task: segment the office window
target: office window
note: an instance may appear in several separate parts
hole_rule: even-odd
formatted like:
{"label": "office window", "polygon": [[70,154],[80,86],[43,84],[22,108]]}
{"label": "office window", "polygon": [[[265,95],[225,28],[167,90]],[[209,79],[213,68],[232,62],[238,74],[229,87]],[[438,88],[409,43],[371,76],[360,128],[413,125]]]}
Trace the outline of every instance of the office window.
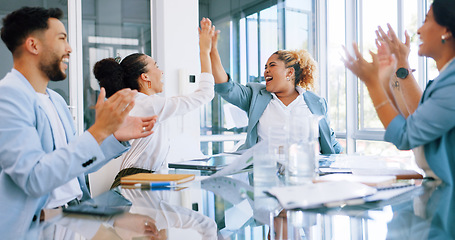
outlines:
{"label": "office window", "polygon": [[329,106],[329,116],[331,120],[331,127],[337,132],[346,132],[346,69],[343,64],[340,64],[340,55],[341,53],[340,46],[346,45],[345,40],[346,25],[345,16],[345,10],[344,12],[345,5],[343,1],[335,0],[328,0],[327,5],[327,70],[327,79],[321,79],[321,81],[326,81],[328,94],[327,101]]}
{"label": "office window", "polygon": [[[387,28],[386,24],[390,23],[393,29],[397,29],[397,0],[384,0],[382,1],[361,1],[361,8],[359,22],[360,35],[359,38],[359,46],[364,57],[371,61],[371,57],[369,53],[370,50],[375,51],[376,47],[375,42],[376,37],[375,32],[379,26],[386,30]],[[358,109],[359,123],[359,130],[367,130],[384,129],[379,119],[373,106],[367,90],[364,84],[360,84],[358,89],[359,93],[359,105]],[[386,12],[391,14],[383,14]]]}
{"label": "office window", "polygon": [[280,47],[285,47],[285,49],[303,49],[308,50],[311,54],[315,55],[314,48],[314,37],[315,35],[312,23],[312,18],[314,17],[313,10],[313,1],[289,0],[284,2],[285,6],[285,45]]}
{"label": "office window", "polygon": [[258,16],[258,12],[246,17],[246,26],[247,32],[246,30],[245,36],[247,44],[246,52],[247,60],[246,58],[247,74],[247,82],[254,82],[259,81],[260,72],[259,55],[258,44],[259,46],[258,29],[258,20],[259,22]]}
{"label": "office window", "polygon": [[[376,152],[395,154],[413,154],[409,151],[403,153],[390,144],[378,144],[383,142],[384,129],[376,114],[367,90],[364,85],[357,78],[346,78],[350,74],[340,60],[340,55],[344,54],[341,46],[345,45],[352,52],[352,41],[356,41],[361,52],[367,60],[371,60],[369,50],[376,52],[375,41],[375,31],[379,25],[387,32],[387,23],[391,24],[398,37],[404,41],[404,33],[406,29],[411,37],[411,51],[409,59],[412,68],[416,69],[414,75],[423,89],[428,79],[432,79],[438,74],[433,60],[417,56],[418,44],[417,30],[420,26],[432,0],[405,1],[386,0],[381,2],[362,0],[328,0],[318,1],[284,0],[275,2],[257,0],[256,8],[249,7],[245,8],[239,7],[238,12],[231,12],[230,18],[231,32],[229,43],[218,47],[230,49],[231,60],[223,61],[224,66],[228,61],[231,65],[225,69],[243,84],[253,81],[262,81],[263,65],[272,51],[280,49],[294,49],[303,48],[309,51],[318,62],[321,71],[318,88],[314,91],[327,99],[331,126],[335,131],[339,140],[345,148],[345,152],[351,153],[358,152],[370,152],[374,147]],[[223,111],[221,106],[211,108],[216,111]],[[370,147],[364,147],[367,140]]]}
{"label": "office window", "polygon": [[[14,0],[16,1],[4,1],[0,6],[0,19],[2,19],[9,13],[18,9],[24,6],[35,7],[55,8],[59,8],[63,11],[64,15],[62,19],[60,19],[68,32],[68,7],[66,1],[49,1],[45,3],[42,1],[40,1]],[[0,39],[0,56],[2,56],[2,64],[0,64],[0,79],[4,77],[13,67],[13,61],[11,53],[7,48],[5,44]],[[56,82],[50,81],[48,87],[52,89],[61,95],[69,105],[69,85],[68,74],[65,80]],[[0,21],[0,29],[2,26],[2,21]]]}
{"label": "office window", "polygon": [[86,129],[94,123],[95,117],[95,112],[94,108],[99,92],[99,85],[93,74],[93,67],[96,62],[104,58],[120,56],[122,59],[132,53],[140,52],[151,55],[150,2],[147,0],[119,0],[115,1],[101,0],[95,0],[93,1],[82,1],[82,17],[83,59],[84,95],[84,128]]}
{"label": "office window", "polygon": [[[223,35],[219,37],[218,48],[225,70],[229,73],[233,80],[244,84],[251,82],[263,82],[264,66],[271,54],[280,49],[305,49],[314,55],[316,38],[314,16],[314,1],[287,0],[276,3],[266,1],[250,8],[242,9],[237,13],[233,13],[230,19],[213,20],[216,27],[222,26],[222,33],[230,32],[229,36]],[[204,118],[201,122],[201,149],[203,153],[209,154],[232,150],[239,146],[245,137],[247,118],[246,113],[216,96],[210,109],[205,108],[201,114]],[[209,114],[211,118],[211,131],[207,122]],[[229,31],[226,25],[230,26]]]}

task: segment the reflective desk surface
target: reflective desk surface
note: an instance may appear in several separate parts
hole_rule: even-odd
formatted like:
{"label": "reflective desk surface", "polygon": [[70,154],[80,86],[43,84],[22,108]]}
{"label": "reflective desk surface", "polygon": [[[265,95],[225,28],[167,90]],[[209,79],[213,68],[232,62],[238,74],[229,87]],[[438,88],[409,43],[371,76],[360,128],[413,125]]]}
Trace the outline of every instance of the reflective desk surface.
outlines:
{"label": "reflective desk surface", "polygon": [[[244,172],[228,177],[213,178],[202,182],[194,181],[186,188],[175,191],[165,190],[115,189],[133,203],[127,213],[110,217],[100,217],[69,214],[60,214],[53,218],[42,223],[40,229],[36,229],[29,234],[41,239],[269,239],[419,239],[455,239],[455,199],[453,187],[431,181],[424,182],[420,187],[391,199],[359,205],[307,210],[284,211],[275,199],[265,195],[262,188],[254,188],[251,183],[251,172]],[[149,233],[154,231],[154,226],[159,233],[151,237]]]}

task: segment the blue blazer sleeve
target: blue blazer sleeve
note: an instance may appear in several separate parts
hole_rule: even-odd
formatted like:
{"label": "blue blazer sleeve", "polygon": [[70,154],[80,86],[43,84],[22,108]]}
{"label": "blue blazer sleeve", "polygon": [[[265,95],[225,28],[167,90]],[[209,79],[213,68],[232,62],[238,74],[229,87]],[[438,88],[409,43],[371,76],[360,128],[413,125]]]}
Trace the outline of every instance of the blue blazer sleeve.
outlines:
{"label": "blue blazer sleeve", "polygon": [[433,142],[447,134],[455,127],[455,93],[455,61],[453,61],[448,68],[437,77],[432,84],[428,86],[424,93],[420,104],[414,113],[406,119],[400,115],[395,117],[386,129],[385,140],[391,142],[396,145],[399,150],[406,150]]}
{"label": "blue blazer sleeve", "polygon": [[60,185],[82,174],[98,168],[104,164],[114,156],[123,153],[127,148],[109,138],[100,146],[89,132],[85,132],[77,138],[70,134],[74,132],[73,126],[67,126],[65,122],[72,123],[72,118],[68,119],[69,112],[67,108],[61,109],[63,99],[52,99],[59,102],[55,106],[64,124],[65,132],[70,133],[68,146],[55,150],[50,125],[43,111],[37,102],[35,93],[23,89],[19,86],[6,86],[2,87],[0,94],[0,167],[25,194],[35,197],[39,197],[47,194]]}
{"label": "blue blazer sleeve", "polygon": [[252,96],[253,92],[251,87],[242,85],[233,81],[229,78],[228,82],[223,83],[219,84],[215,84],[215,91],[227,101],[232,104],[247,112],[249,111]]}

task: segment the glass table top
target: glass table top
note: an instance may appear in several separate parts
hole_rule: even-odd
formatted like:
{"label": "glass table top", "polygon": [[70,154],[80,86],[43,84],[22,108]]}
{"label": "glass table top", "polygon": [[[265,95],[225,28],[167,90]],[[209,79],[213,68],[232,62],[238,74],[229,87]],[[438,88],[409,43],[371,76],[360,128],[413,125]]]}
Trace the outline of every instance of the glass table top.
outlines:
{"label": "glass table top", "polygon": [[[35,235],[42,239],[442,239],[455,239],[454,219],[455,211],[454,187],[427,180],[419,187],[391,199],[350,206],[341,205],[336,207],[305,210],[283,210],[277,200],[263,192],[270,186],[258,187],[253,186],[252,170],[226,177],[211,178],[203,181],[194,181],[184,188],[176,190],[153,190],[116,188],[116,190],[132,203],[125,214],[108,217],[87,216],[70,214],[60,214],[53,218],[44,222],[39,229],[34,229],[29,235]],[[153,224],[155,229],[145,226]],[[153,236],[152,231],[159,232]]]}

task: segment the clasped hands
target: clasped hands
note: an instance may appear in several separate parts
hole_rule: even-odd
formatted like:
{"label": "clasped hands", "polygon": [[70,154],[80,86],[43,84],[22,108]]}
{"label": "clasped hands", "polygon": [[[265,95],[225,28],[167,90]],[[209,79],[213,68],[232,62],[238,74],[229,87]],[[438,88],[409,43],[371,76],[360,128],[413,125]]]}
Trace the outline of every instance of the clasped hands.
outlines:
{"label": "clasped hands", "polygon": [[156,122],[157,116],[138,117],[128,116],[129,113],[134,106],[134,100],[138,90],[124,89],[117,92],[106,100],[105,97],[106,93],[104,88],[102,87],[95,107],[96,113],[95,123],[88,130],[100,145],[104,140],[104,139],[113,134],[118,141],[127,141],[133,139],[146,137],[153,133],[152,128]]}

